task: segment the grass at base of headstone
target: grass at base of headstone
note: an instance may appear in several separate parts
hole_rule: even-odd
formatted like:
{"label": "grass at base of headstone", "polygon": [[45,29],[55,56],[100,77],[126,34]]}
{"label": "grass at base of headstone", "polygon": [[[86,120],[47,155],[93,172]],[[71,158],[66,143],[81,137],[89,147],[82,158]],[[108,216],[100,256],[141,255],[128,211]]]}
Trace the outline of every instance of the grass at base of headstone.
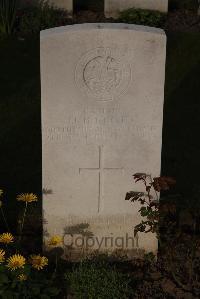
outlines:
{"label": "grass at base of headstone", "polygon": [[97,298],[102,299],[106,298],[109,299],[128,299],[134,293],[131,287],[131,283],[133,278],[129,275],[121,272],[114,266],[111,267],[107,261],[99,262],[95,263],[87,260],[82,262],[74,267],[71,272],[66,273],[65,276],[67,282],[70,287],[70,290],[75,297],[73,298],[79,299],[83,298],[88,299],[93,299]]}

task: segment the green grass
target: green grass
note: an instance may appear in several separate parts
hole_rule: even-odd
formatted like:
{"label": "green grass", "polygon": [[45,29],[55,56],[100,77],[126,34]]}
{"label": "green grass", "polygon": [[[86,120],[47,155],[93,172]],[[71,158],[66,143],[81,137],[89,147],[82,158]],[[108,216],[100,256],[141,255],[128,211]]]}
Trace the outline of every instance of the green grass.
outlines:
{"label": "green grass", "polygon": [[[22,192],[34,192],[40,195],[41,189],[41,155],[40,82],[39,55],[39,39],[35,38],[32,38],[21,41],[16,39],[4,40],[0,40],[0,64],[1,68],[0,77],[1,86],[0,93],[0,113],[1,117],[0,136],[0,188],[6,189],[6,194],[5,198],[9,212],[10,217],[16,216],[15,209],[16,205],[15,200],[15,194]],[[200,158],[199,160],[200,144],[199,137],[200,119],[199,115],[200,109],[200,34],[182,33],[177,33],[168,35],[166,79],[166,92],[164,112],[164,120],[162,166],[162,173],[176,177],[177,181],[177,190],[182,190],[185,200],[194,200],[197,195],[196,191],[198,188],[199,180]],[[11,208],[14,213],[10,213]],[[13,220],[13,226],[16,220]]]}

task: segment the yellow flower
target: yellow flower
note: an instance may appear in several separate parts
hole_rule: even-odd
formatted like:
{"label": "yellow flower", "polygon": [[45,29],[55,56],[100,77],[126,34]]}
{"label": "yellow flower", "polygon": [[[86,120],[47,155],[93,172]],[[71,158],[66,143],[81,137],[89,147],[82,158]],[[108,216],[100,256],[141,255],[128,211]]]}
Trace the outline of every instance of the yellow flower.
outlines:
{"label": "yellow flower", "polygon": [[19,268],[23,268],[25,264],[26,260],[25,259],[22,255],[18,254],[14,254],[14,255],[9,258],[8,258],[7,262],[8,262],[7,266],[11,271],[15,270]]}
{"label": "yellow flower", "polygon": [[0,263],[3,263],[5,259],[5,251],[1,249],[0,250]]}
{"label": "yellow flower", "polygon": [[0,235],[0,243],[3,243],[8,244],[12,242],[13,242],[14,238],[11,233],[4,233]]}
{"label": "yellow flower", "polygon": [[18,279],[19,281],[23,281],[27,280],[27,275],[23,274],[19,274],[21,275],[18,275]]}
{"label": "yellow flower", "polygon": [[4,195],[3,194],[3,190],[1,188],[0,190],[0,196]]}
{"label": "yellow flower", "polygon": [[62,244],[63,240],[63,238],[57,235],[53,236],[52,236],[48,243],[48,245],[53,246],[57,246]]}
{"label": "yellow flower", "polygon": [[17,196],[17,201],[22,201],[28,203],[38,201],[37,195],[36,195],[32,193],[23,193]]}
{"label": "yellow flower", "polygon": [[38,255],[31,255],[30,262],[32,265],[32,267],[38,270],[40,270],[44,268],[44,267],[48,265],[48,259],[46,257]]}

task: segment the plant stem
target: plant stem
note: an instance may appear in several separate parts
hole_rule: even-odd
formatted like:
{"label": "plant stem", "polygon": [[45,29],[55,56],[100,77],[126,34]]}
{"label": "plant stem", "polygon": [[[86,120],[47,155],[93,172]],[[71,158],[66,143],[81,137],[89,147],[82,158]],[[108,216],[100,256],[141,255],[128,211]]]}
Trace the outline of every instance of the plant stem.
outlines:
{"label": "plant stem", "polygon": [[1,210],[2,217],[8,231],[9,233],[10,231],[9,226],[6,219],[4,212],[2,207],[0,208]]}
{"label": "plant stem", "polygon": [[55,260],[55,274],[57,272],[58,260],[57,253],[56,251]]}
{"label": "plant stem", "polygon": [[26,202],[24,211],[22,221],[21,227],[19,240],[21,240],[24,226],[25,219],[27,211],[28,203]]}

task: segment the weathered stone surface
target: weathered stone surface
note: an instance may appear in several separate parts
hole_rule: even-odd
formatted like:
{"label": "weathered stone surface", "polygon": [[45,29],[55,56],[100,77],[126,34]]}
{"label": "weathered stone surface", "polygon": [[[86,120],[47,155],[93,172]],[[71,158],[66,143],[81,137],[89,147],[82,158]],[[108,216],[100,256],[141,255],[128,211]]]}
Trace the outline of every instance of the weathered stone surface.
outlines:
{"label": "weathered stone surface", "polygon": [[154,234],[141,234],[134,239],[133,228],[141,220],[138,214],[139,206],[124,200],[126,192],[133,190],[143,190],[142,186],[134,186],[132,176],[136,172],[145,172],[156,176],[160,174],[162,134],[166,38],[163,30],[146,27],[124,24],[83,24],[51,29],[41,32],[41,78],[42,110],[43,174],[43,183],[44,193],[43,202],[45,235],[64,234],[65,256],[72,259],[89,253],[95,250],[110,252],[121,255],[126,253],[129,257],[142,254],[144,250],[157,252],[157,240]]}
{"label": "weathered stone surface", "polygon": [[119,13],[120,12],[127,9],[132,8],[137,8],[153,10],[164,12],[167,12],[168,10],[168,0],[122,0],[124,1],[118,0],[105,0],[105,13],[106,17],[112,17],[114,18],[118,17]]}

